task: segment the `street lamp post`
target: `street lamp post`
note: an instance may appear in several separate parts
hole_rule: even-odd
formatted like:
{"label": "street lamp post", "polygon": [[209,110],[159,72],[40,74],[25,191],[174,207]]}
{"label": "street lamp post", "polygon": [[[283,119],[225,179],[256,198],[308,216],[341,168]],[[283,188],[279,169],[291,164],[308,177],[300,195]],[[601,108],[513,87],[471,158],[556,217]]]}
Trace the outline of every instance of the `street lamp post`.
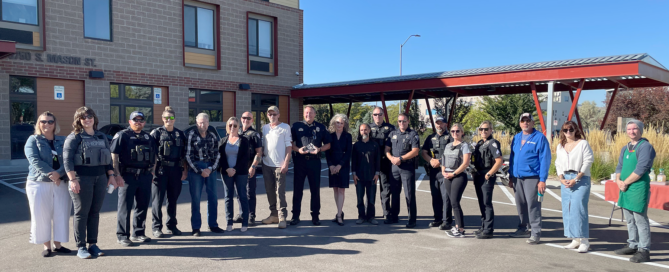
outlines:
{"label": "street lamp post", "polygon": [[[410,38],[415,36],[416,37],[420,37],[420,35],[410,35],[400,47],[400,70],[400,77],[402,74],[402,52],[403,46],[407,43]],[[402,113],[401,112],[401,99],[398,104],[398,112]]]}

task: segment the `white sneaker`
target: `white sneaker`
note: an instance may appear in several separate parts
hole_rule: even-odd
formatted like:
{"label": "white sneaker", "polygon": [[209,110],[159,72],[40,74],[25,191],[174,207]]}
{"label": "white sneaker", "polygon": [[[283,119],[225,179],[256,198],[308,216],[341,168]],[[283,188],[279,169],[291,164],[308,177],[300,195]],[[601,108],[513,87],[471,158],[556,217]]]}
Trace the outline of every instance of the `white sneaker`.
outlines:
{"label": "white sneaker", "polygon": [[564,246],[565,249],[574,249],[578,248],[581,244],[579,237],[572,240],[572,242],[568,245]]}
{"label": "white sneaker", "polygon": [[458,228],[454,227],[451,228],[453,229],[446,231],[446,233],[449,237],[458,238],[463,238],[464,236],[463,234],[459,232]]}
{"label": "white sneaker", "polygon": [[580,240],[580,246],[578,248],[578,252],[580,253],[584,253],[588,252],[589,248],[589,242],[587,238],[583,238],[581,239]]}
{"label": "white sneaker", "polygon": [[241,230],[241,232],[246,232],[248,229],[248,227],[242,227]]}
{"label": "white sneaker", "polygon": [[232,225],[228,225],[226,229],[226,231],[230,232],[231,231],[233,230],[233,226]]}

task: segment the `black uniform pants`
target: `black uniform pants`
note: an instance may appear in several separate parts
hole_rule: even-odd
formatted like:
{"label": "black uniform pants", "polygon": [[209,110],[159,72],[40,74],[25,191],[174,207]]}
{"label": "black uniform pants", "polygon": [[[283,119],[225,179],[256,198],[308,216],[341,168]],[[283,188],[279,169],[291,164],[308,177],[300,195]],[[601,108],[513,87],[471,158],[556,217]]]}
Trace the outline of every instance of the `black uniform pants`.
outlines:
{"label": "black uniform pants", "polygon": [[432,204],[434,215],[434,221],[438,222],[441,221],[446,221],[447,225],[451,225],[453,220],[452,209],[449,198],[444,181],[443,175],[441,173],[441,168],[440,167],[436,168],[430,168],[430,190],[432,198]]}
{"label": "black uniform pants", "polygon": [[317,219],[319,215],[320,207],[320,183],[321,163],[320,159],[305,160],[305,159],[298,156],[295,160],[295,164],[294,168],[295,172],[294,176],[293,199],[293,208],[292,210],[293,218],[299,218],[301,211],[301,205],[305,181],[306,177],[309,182],[309,187],[311,194],[311,212],[312,218]]}
{"label": "black uniform pants", "polygon": [[[379,192],[381,204],[383,212],[383,216],[387,218],[393,218],[392,206],[391,199],[399,201],[399,190],[397,190],[395,195],[392,194],[390,177],[392,174],[392,169],[391,165],[387,159],[381,159],[381,168],[379,174],[379,185],[380,192]],[[399,207],[399,202],[397,202],[396,206]],[[396,188],[401,190],[401,187]]]}
{"label": "black uniform pants", "polygon": [[[404,192],[407,205],[408,213],[408,218],[409,224],[415,224],[417,216],[417,210],[415,192],[416,188],[414,162],[409,163],[405,162],[402,166],[405,164],[410,164],[410,169],[403,169],[398,166],[394,165],[392,166],[391,187],[391,192],[393,183],[397,184],[401,183],[404,188]],[[399,194],[401,189],[398,185],[397,196],[398,197],[394,197],[393,202],[392,208],[394,217],[397,218],[399,211]]]}
{"label": "black uniform pants", "polygon": [[485,179],[485,175],[490,169],[482,169],[477,171],[479,174],[474,177],[474,181],[475,189],[481,214],[481,223],[482,221],[481,229],[484,233],[488,234],[492,234],[494,230],[494,212],[493,207],[492,198],[494,187],[496,177],[491,177],[489,181]]}
{"label": "black uniform pants", "polygon": [[117,236],[118,240],[129,238],[130,234],[130,215],[134,209],[133,230],[134,228],[133,236],[145,236],[145,226],[148,207],[151,196],[151,189],[152,177],[151,173],[141,174],[142,175],[126,174],[121,175],[125,182],[125,186],[118,189]]}
{"label": "black uniform pants", "polygon": [[448,179],[444,178],[445,187],[448,193],[455,217],[455,221],[459,228],[464,228],[464,218],[462,209],[460,203],[463,194],[468,182],[468,178],[466,173],[461,173],[453,177],[453,179]]}
{"label": "black uniform pants", "polygon": [[151,190],[152,206],[153,230],[161,230],[163,226],[163,219],[162,206],[166,196],[167,198],[167,216],[166,225],[168,229],[174,228],[177,224],[176,213],[177,201],[182,189],[182,184],[181,179],[183,168],[176,166],[177,167],[162,166],[162,172],[157,173],[157,178],[152,184]]}

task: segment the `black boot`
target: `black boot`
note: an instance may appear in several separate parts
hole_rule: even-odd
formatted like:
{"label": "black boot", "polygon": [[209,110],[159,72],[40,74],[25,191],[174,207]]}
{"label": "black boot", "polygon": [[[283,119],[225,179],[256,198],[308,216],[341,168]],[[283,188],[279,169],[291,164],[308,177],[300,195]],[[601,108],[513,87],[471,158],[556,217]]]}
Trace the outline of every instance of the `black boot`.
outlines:
{"label": "black boot", "polygon": [[635,263],[650,262],[650,254],[648,250],[638,249],[638,250],[630,259],[631,262]]}

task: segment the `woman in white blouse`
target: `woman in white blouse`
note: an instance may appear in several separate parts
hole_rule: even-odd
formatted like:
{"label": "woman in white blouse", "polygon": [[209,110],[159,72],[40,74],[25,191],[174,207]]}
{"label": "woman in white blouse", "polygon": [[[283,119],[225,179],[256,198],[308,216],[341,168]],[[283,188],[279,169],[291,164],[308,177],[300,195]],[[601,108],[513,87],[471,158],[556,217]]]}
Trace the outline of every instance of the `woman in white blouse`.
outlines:
{"label": "woman in white blouse", "polygon": [[578,252],[584,253],[588,251],[589,247],[588,204],[591,187],[590,171],[594,158],[592,150],[576,123],[572,121],[566,121],[562,127],[560,135],[560,141],[557,147],[555,164],[558,175],[562,184],[561,189],[564,232],[565,236],[574,240],[564,248],[573,249],[578,248]]}

